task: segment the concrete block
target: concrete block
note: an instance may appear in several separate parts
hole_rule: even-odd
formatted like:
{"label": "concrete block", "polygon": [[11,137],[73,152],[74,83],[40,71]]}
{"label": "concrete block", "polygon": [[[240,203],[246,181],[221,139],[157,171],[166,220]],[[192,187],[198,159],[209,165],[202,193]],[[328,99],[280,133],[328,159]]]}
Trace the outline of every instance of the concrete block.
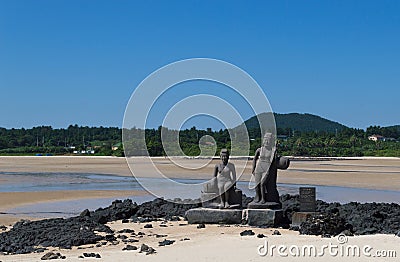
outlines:
{"label": "concrete block", "polygon": [[243,221],[245,221],[248,225],[255,226],[274,227],[278,226],[281,221],[283,217],[283,212],[281,209],[277,210],[267,209],[244,209],[243,212]]}
{"label": "concrete block", "polygon": [[242,220],[242,210],[238,209],[221,209],[201,208],[189,209],[185,214],[186,219],[187,218],[189,224],[201,223],[208,224],[241,224]]}

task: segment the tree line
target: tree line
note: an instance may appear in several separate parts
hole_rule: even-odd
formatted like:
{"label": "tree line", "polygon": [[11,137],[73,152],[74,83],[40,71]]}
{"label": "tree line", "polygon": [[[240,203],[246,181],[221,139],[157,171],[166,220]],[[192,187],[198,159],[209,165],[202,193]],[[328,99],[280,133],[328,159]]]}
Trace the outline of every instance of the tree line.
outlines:
{"label": "tree line", "polygon": [[[50,126],[41,126],[28,129],[10,129],[0,128],[0,155],[21,155],[48,154],[66,155],[87,150],[89,148],[94,151],[94,155],[107,155],[124,156],[122,141],[122,129],[117,127],[92,127],[71,125],[67,128],[54,129]],[[393,156],[400,157],[400,130],[399,126],[389,127],[370,126],[366,130],[350,128],[346,128],[337,132],[302,132],[287,128],[277,128],[278,139],[277,144],[278,152],[283,155],[300,156]],[[249,128],[248,137],[249,151],[245,150],[245,144],[231,142],[232,130],[222,130],[214,131],[209,128],[205,130],[199,130],[194,127],[180,131],[159,127],[160,128],[142,130],[133,128],[125,131],[125,143],[130,149],[134,148],[136,152],[127,152],[131,155],[146,155],[146,151],[152,156],[162,156],[172,152],[178,154],[181,149],[187,156],[197,156],[203,152],[217,154],[223,148],[227,148],[240,154],[248,153],[252,155],[261,144],[261,135],[258,129]],[[393,141],[369,141],[368,136],[377,134],[396,139]],[[145,144],[140,138],[145,136]],[[178,142],[179,148],[176,147],[174,142]]]}

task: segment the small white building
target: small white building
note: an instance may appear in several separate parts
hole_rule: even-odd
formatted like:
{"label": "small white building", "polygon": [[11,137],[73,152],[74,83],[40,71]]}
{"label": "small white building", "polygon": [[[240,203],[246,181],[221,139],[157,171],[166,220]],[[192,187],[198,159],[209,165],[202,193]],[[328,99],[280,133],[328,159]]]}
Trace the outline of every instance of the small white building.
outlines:
{"label": "small white building", "polygon": [[115,151],[119,149],[122,145],[122,143],[118,143],[116,144],[111,147],[112,151]]}
{"label": "small white building", "polygon": [[369,136],[368,139],[369,140],[377,142],[378,141],[383,141],[385,140],[385,136],[384,138],[383,136],[374,134],[374,135]]}

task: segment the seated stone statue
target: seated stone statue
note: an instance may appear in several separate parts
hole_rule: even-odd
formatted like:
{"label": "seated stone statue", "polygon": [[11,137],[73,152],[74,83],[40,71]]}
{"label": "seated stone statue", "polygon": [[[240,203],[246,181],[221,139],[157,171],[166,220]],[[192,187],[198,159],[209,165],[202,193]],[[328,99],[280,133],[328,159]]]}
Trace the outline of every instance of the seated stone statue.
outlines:
{"label": "seated stone statue", "polygon": [[215,164],[213,178],[209,183],[205,184],[203,188],[202,197],[203,207],[222,208],[236,208],[241,207],[241,202],[242,194],[240,190],[236,189],[236,172],[235,167],[233,163],[229,163],[229,153],[227,149],[222,149],[220,155],[221,159],[221,163]]}
{"label": "seated stone statue", "polygon": [[229,202],[229,198],[230,194],[229,189],[232,187],[236,188],[236,172],[234,164],[228,163],[229,159],[229,153],[227,149],[222,149],[220,155],[222,162],[215,165],[214,171],[214,175],[217,179],[217,184],[218,190],[220,197],[220,208],[230,208]]}

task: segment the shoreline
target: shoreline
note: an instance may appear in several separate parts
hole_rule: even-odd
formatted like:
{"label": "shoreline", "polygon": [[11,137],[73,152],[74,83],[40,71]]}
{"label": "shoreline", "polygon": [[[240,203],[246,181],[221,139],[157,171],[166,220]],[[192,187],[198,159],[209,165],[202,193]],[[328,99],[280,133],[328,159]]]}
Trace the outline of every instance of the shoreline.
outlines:
{"label": "shoreline", "polygon": [[[278,170],[278,183],[287,184],[304,184],[326,186],[338,186],[400,191],[400,158],[369,158],[352,158],[340,160],[315,160],[311,161],[300,159],[293,161],[287,170]],[[125,158],[96,156],[46,156],[34,157],[26,156],[20,157],[6,156],[0,156],[0,173],[81,173],[111,175],[133,177],[132,173]],[[184,169],[177,166],[161,156],[160,158],[151,158],[153,165],[168,178],[175,179],[212,179],[213,167],[219,160],[214,160],[205,167],[193,170]],[[128,158],[135,167],[135,177],[153,178],[161,176],[149,169],[143,157]],[[251,177],[251,160],[230,159],[235,164],[238,176],[242,172],[239,181],[249,181]],[[184,159],[189,166],[196,166],[200,161],[193,159]]]}
{"label": "shoreline", "polygon": [[32,204],[51,202],[67,200],[92,199],[101,198],[109,198],[129,196],[141,196],[149,194],[145,191],[133,190],[123,190],[119,191],[105,190],[62,190],[58,191],[48,191],[26,192],[0,192],[0,213],[5,209],[7,209],[23,205]]}
{"label": "shoreline", "polygon": [[[313,161],[293,161],[288,170],[279,170],[277,184],[303,185],[341,187],[371,190],[400,191],[400,158],[368,158],[361,160],[352,158],[348,160],[333,160],[327,161],[323,160]],[[83,173],[133,177],[125,158],[89,156],[22,156],[0,156],[0,173]],[[99,190],[99,192],[83,190],[65,190],[52,192],[0,192],[0,211],[8,207],[15,207],[21,205],[44,201],[67,200],[72,200],[88,198],[133,196],[134,190],[129,190],[122,192],[103,190]],[[212,177],[213,165],[218,162],[215,160],[207,167],[192,171],[179,169],[165,158],[154,158],[154,162],[161,170],[169,174],[168,178],[185,179],[204,179],[208,180]],[[160,177],[149,172],[143,157],[132,159],[141,177],[148,178]],[[239,181],[250,181],[250,161],[231,159],[236,167],[244,171]],[[10,174],[6,179],[0,177],[5,186],[10,181],[16,181],[24,177],[14,178]],[[188,165],[195,165],[199,162],[195,159],[186,159]],[[147,192],[141,190],[141,194]],[[41,194],[41,198],[35,198]]]}
{"label": "shoreline", "polygon": [[147,191],[128,191],[94,190],[64,190],[60,191],[27,192],[0,192],[0,224],[7,224],[14,223],[22,219],[38,220],[41,218],[36,218],[26,215],[11,214],[8,210],[29,205],[49,203],[55,203],[63,201],[106,198],[123,198],[127,197],[148,195]]}

